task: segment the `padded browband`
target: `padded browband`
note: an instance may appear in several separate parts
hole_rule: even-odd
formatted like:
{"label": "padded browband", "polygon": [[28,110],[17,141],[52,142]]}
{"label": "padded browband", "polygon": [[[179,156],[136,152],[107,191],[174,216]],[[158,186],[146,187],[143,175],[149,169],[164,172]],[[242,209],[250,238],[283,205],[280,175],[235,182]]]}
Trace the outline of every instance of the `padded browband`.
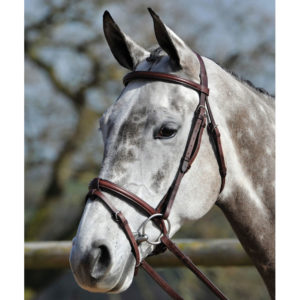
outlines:
{"label": "padded browband", "polygon": [[124,76],[123,81],[124,85],[126,86],[130,81],[135,80],[141,80],[145,79],[150,80],[164,81],[169,83],[173,83],[183,85],[192,89],[198,92],[202,92],[207,95],[209,95],[209,91],[208,87],[202,85],[186,79],[176,76],[176,75],[158,72],[138,71],[133,71]]}

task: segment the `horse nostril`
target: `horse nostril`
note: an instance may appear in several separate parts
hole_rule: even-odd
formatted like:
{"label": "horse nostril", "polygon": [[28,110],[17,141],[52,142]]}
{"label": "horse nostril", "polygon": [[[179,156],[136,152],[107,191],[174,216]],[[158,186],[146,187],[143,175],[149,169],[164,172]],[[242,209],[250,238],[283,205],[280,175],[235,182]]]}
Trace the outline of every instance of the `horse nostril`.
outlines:
{"label": "horse nostril", "polygon": [[91,269],[90,273],[91,277],[98,280],[101,277],[107,272],[109,266],[111,261],[111,257],[107,246],[103,245],[99,245],[98,246],[96,242],[93,246],[92,254],[93,258],[93,261],[91,265]]}

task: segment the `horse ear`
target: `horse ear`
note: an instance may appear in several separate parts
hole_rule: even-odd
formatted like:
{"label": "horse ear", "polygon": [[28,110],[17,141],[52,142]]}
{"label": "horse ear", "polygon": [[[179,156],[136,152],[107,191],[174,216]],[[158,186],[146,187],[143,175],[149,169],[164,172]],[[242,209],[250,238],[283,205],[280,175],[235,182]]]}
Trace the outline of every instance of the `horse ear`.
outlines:
{"label": "horse ear", "polygon": [[190,58],[195,56],[192,50],[187,46],[183,40],[179,37],[169,28],[163,23],[158,15],[149,7],[148,9],[153,19],[156,38],[160,46],[178,66],[182,68],[187,66]]}
{"label": "horse ear", "polygon": [[140,62],[148,56],[149,56],[149,52],[142,47],[137,44],[121,31],[119,27],[115,22],[108,11],[105,11],[103,15],[103,26],[105,37],[112,52],[117,61],[124,67],[128,69],[133,70],[139,62]]}

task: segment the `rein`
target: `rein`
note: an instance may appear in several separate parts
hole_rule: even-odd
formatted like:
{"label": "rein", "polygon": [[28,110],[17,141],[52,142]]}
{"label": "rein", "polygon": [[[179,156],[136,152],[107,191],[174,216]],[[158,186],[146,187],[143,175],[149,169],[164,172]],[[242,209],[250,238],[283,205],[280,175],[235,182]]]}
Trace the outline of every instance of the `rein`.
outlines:
{"label": "rein", "polygon": [[[94,178],[89,185],[89,191],[85,199],[100,200],[111,211],[113,219],[120,225],[127,237],[132,247],[136,259],[135,276],[140,266],[174,299],[182,299],[169,285],[145,260],[141,261],[138,246],[143,242],[147,242],[153,245],[157,245],[149,256],[161,253],[168,249],[182,261],[184,265],[190,269],[199,279],[203,281],[214,294],[220,299],[227,299],[223,293],[199,270],[196,266],[169,238],[170,224],[168,218],[183,176],[189,170],[199,151],[203,132],[208,121],[208,132],[211,137],[219,166],[219,170],[221,178],[221,182],[220,193],[223,189],[225,184],[226,167],[220,137],[220,133],[213,117],[212,112],[207,97],[209,93],[207,76],[204,63],[200,55],[196,53],[200,63],[200,84],[171,74],[157,72],[143,71],[136,71],[128,73],[123,80],[125,87],[130,81],[137,80],[142,80],[161,81],[183,85],[198,92],[199,96],[199,103],[195,111],[191,127],[184,152],[179,164],[177,172],[172,183],[167,192],[156,208],[152,207],[143,200],[134,194],[111,182],[100,178]],[[131,230],[127,220],[121,211],[120,212],[102,192],[106,192],[118,198],[134,205],[144,214],[148,217],[136,233]],[[161,234],[157,241],[149,241],[145,231],[146,225],[151,219],[161,231]]]}

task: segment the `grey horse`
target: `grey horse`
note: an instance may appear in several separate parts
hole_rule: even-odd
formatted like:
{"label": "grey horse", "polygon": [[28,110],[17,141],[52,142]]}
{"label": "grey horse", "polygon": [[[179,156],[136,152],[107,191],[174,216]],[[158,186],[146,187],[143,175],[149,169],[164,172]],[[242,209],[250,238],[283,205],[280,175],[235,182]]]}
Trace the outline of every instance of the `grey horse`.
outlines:
{"label": "grey horse", "polygon": [[[183,179],[169,217],[171,228],[170,236],[174,235],[185,221],[199,219],[209,211],[215,203],[222,209],[240,241],[264,280],[272,298],[275,298],[274,207],[274,146],[275,110],[274,98],[231,75],[210,59],[203,57],[207,71],[210,91],[209,100],[222,137],[222,143],[227,166],[227,181],[224,190],[219,194],[220,184],[219,167],[207,131],[203,135],[200,151],[192,167]],[[139,80],[130,82],[123,90],[120,96],[101,118],[100,125],[105,146],[104,154],[99,177],[113,182],[137,195],[155,208],[172,182],[182,155],[190,128],[194,111],[198,103],[198,94],[193,90],[177,84],[155,81]],[[133,280],[135,265],[135,260],[129,243],[123,231],[113,219],[102,202],[88,200],[73,245],[70,257],[71,267],[76,280],[81,287],[89,291],[107,293],[119,293],[127,289]],[[108,12],[104,13],[104,32],[113,55],[122,66],[130,70],[161,72],[173,74],[199,83],[200,64],[195,54],[184,41],[165,25],[155,13],[151,14],[153,18],[156,38],[159,46],[150,51],[146,50],[121,31]],[[106,193],[111,202],[125,215],[133,230],[136,231],[147,218],[134,207]],[[141,259],[145,258],[153,250],[153,246],[143,242],[139,248]],[[160,233],[156,226],[149,224],[146,231],[150,238],[155,239]],[[156,133],[163,129],[167,129],[167,138],[156,138]]]}

